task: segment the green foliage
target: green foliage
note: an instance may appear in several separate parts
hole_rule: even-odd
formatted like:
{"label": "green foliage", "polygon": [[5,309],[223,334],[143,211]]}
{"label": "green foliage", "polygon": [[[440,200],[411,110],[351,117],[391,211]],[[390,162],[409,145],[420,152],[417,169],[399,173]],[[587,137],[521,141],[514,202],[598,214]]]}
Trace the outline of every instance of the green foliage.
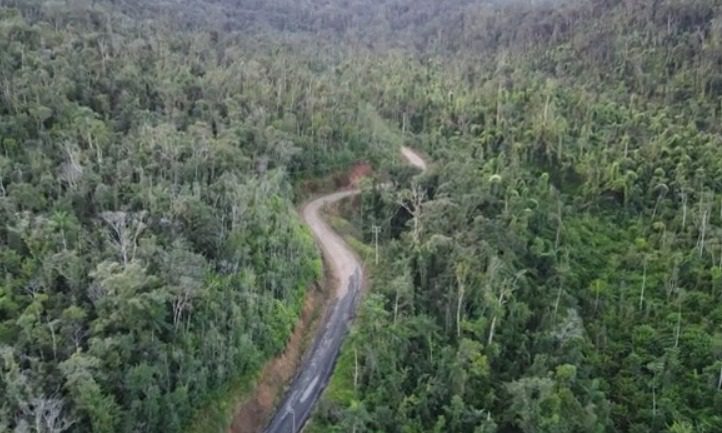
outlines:
{"label": "green foliage", "polygon": [[[267,1],[241,6],[229,1],[8,1],[0,11],[0,231],[0,430],[26,430],[32,421],[52,413],[52,431],[183,431],[193,410],[233,406],[235,390],[244,389],[264,360],[281,351],[301,307],[304,286],[321,273],[321,262],[293,210],[293,185],[363,159],[388,172],[364,186],[359,208],[343,231],[360,235],[354,245],[368,262],[373,255],[373,226],[379,226],[382,257],[374,272],[374,291],[364,302],[314,426],[317,431],[361,432],[714,432],[722,430],[722,345],[720,339],[722,288],[722,150],[720,118],[722,39],[719,3],[713,0],[512,2],[409,0],[326,2]],[[398,145],[420,147],[435,163],[425,175],[395,165]]]}
{"label": "green foliage", "polygon": [[[356,431],[419,432],[423,431],[634,432],[671,431],[713,432],[722,428],[719,406],[720,356],[715,340],[721,323],[717,307],[722,299],[719,279],[721,218],[719,95],[711,61],[720,57],[718,3],[698,0],[651,5],[631,2],[555,2],[551,5],[486,7],[471,3],[459,22],[454,7],[430,20],[406,21],[413,30],[405,41],[413,40],[425,24],[435,29],[436,41],[416,44],[420,52],[382,50],[366,68],[381,116],[408,132],[405,141],[425,150],[434,162],[428,173],[417,176],[392,168],[390,185],[365,187],[360,212],[352,218],[367,245],[373,243],[371,224],[381,225],[382,265],[374,274],[374,293],[363,308],[351,342],[344,347],[342,367],[313,425],[319,431],[348,431],[345,411],[361,407],[369,420],[353,426]],[[352,393],[343,391],[350,386],[349,351],[358,352],[357,383]],[[409,199],[421,189],[423,199],[416,213]],[[403,12],[387,17],[393,23]],[[423,4],[412,9],[431,11]]]}
{"label": "green foliage", "polygon": [[310,71],[310,61],[299,56],[288,65],[270,48],[213,37],[211,29],[179,27],[165,4],[140,19],[114,2],[28,2],[6,2],[0,12],[0,139],[0,264],[4,277],[0,285],[0,419],[0,429],[19,429],[52,412],[55,431],[146,431],[183,431],[194,410],[244,388],[265,360],[281,351],[300,313],[306,287],[321,274],[321,262],[310,235],[293,210],[292,184],[304,176],[324,173],[374,150],[347,145],[357,130],[343,130],[340,125],[369,122],[353,102],[346,111],[306,110],[321,93],[333,98],[339,88],[321,88],[329,80]]}

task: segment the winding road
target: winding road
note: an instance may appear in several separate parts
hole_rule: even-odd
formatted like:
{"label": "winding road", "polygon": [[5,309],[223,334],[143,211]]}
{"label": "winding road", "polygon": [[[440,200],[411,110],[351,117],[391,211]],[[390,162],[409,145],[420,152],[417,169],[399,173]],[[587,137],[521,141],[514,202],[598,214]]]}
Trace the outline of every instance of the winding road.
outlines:
{"label": "winding road", "polygon": [[[326,195],[309,202],[302,210],[302,217],[312,231],[335,280],[336,290],[336,297],[309,353],[301,369],[286,392],[283,401],[278,407],[265,431],[267,433],[299,433],[310,416],[314,406],[326,386],[331,375],[341,346],[354,312],[361,289],[363,276],[363,269],[359,260],[346,243],[321,217],[321,211],[324,206],[358,194],[359,190],[354,189],[341,191]],[[401,154],[408,162],[422,170],[426,170],[426,163],[418,154],[408,147],[402,147]]]}

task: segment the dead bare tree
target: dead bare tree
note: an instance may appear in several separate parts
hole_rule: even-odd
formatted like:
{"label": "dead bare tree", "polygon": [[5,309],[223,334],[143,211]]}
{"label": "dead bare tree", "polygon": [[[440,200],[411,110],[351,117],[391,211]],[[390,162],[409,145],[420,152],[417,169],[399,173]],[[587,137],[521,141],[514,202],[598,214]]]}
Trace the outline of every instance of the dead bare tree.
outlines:
{"label": "dead bare tree", "polygon": [[701,226],[699,235],[697,243],[698,253],[701,258],[704,251],[707,231],[709,222],[710,213],[708,208],[705,208],[702,213],[701,220]]}
{"label": "dead bare tree", "polygon": [[463,300],[465,293],[465,283],[466,277],[468,273],[468,264],[461,262],[456,267],[456,275],[458,291],[457,299],[456,318],[456,322],[457,338],[460,337],[461,331],[461,315],[463,304]]}
{"label": "dead bare tree", "polygon": [[418,184],[414,183],[410,190],[405,190],[400,193],[397,199],[397,203],[412,215],[414,227],[413,228],[413,237],[415,244],[418,244],[420,239],[421,225],[421,219],[423,203],[426,201],[426,192]]}
{"label": "dead bare tree", "polygon": [[647,271],[648,261],[646,257],[645,256],[643,267],[643,273],[641,289],[639,301],[639,306],[640,310],[643,308],[647,276]]}
{"label": "dead bare tree", "polygon": [[[492,318],[487,341],[487,345],[492,345],[498,323],[498,319],[503,313],[503,307],[508,301],[515,289],[518,281],[525,273],[525,271],[521,271],[517,273],[512,277],[503,278],[500,274],[502,271],[503,262],[497,257],[492,257],[486,272],[487,276],[487,282],[486,287],[487,293],[493,294]],[[495,284],[498,283],[497,293],[493,293]]]}
{"label": "dead bare tree", "polygon": [[58,398],[41,396],[32,398],[29,403],[24,409],[25,415],[25,419],[19,422],[15,432],[56,433],[61,433],[67,431],[75,424],[75,420],[70,419],[64,416],[63,412],[65,404],[63,400]]}
{"label": "dead bare tree", "polygon": [[180,277],[180,287],[175,291],[175,295],[172,302],[173,306],[173,320],[175,332],[179,329],[184,316],[188,316],[188,314],[192,308],[192,300],[201,287],[201,283],[200,282],[187,277]]}
{"label": "dead bare tree", "polygon": [[118,211],[110,211],[101,213],[101,217],[108,225],[112,231],[110,237],[112,243],[118,251],[122,259],[123,266],[126,267],[130,261],[134,259],[137,246],[137,241],[146,226],[144,222],[146,215],[145,211],[133,213]]}
{"label": "dead bare tree", "polygon": [[687,211],[688,195],[686,191],[681,192],[682,205],[683,209],[682,222],[682,231],[684,231],[686,227],[687,215]]}
{"label": "dead bare tree", "polygon": [[77,145],[69,142],[64,143],[64,149],[67,156],[67,161],[62,165],[60,173],[60,178],[66,182],[71,189],[75,189],[77,187],[77,183],[81,178],[83,174],[83,168],[79,162],[79,157],[80,151]]}
{"label": "dead bare tree", "polygon": [[6,190],[4,186],[3,174],[4,173],[0,172],[0,198],[6,197]]}

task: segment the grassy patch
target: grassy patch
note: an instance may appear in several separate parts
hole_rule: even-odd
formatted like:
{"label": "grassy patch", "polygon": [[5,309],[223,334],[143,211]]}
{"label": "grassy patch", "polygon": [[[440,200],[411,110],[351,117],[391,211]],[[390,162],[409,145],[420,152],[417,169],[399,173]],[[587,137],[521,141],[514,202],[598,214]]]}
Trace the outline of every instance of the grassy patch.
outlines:
{"label": "grassy patch", "polygon": [[347,341],[343,346],[333,374],[326,391],[324,395],[325,399],[343,406],[347,405],[356,397],[356,393],[354,389],[353,379],[354,375],[354,352]]}

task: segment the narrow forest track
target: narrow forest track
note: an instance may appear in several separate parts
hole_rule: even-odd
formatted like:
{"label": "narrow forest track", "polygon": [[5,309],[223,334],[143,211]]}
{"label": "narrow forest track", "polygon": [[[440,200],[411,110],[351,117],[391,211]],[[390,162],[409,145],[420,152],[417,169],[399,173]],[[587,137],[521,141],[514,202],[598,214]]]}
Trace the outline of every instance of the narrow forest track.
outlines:
{"label": "narrow forest track", "polygon": [[[331,305],[314,343],[301,368],[288,389],[265,431],[267,433],[296,433],[302,430],[322,392],[325,388],[332,373],[337,357],[356,307],[363,280],[363,268],[359,259],[341,237],[328,224],[322,217],[322,209],[328,205],[360,193],[359,189],[348,189],[322,196],[307,203],[301,211],[301,216],[312,232],[323,254],[324,260],[332,275],[336,298]],[[412,165],[422,170],[426,170],[426,163],[416,152],[404,146],[401,150],[402,156]]]}

